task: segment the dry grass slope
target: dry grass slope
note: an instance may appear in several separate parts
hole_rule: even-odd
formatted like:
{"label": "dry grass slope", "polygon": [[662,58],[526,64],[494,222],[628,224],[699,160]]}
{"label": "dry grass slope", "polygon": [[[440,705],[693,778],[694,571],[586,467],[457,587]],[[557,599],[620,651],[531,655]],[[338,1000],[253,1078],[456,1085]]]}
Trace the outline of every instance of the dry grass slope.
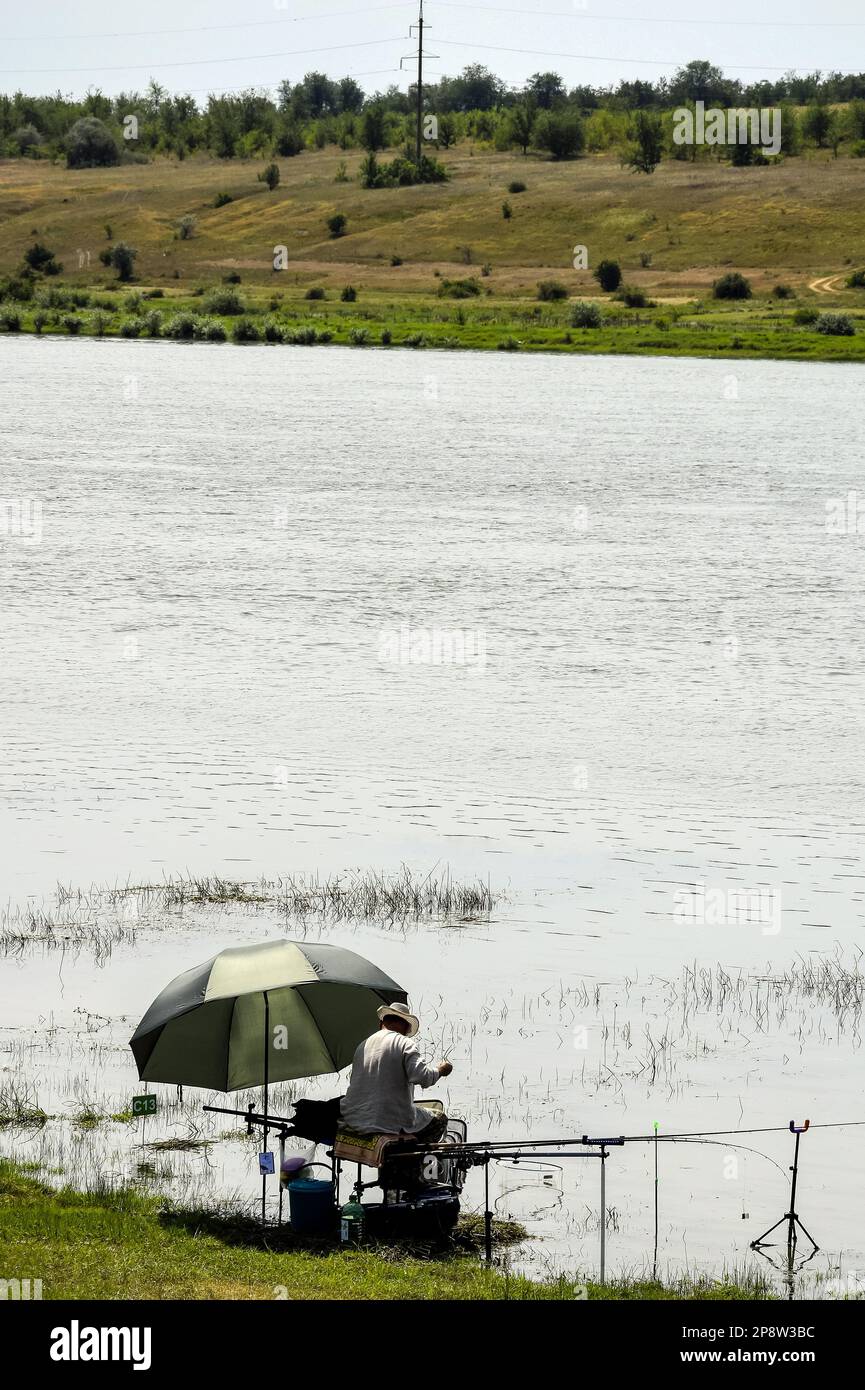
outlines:
{"label": "dry grass slope", "polygon": [[[492,263],[495,295],[532,293],[540,274],[556,273],[574,295],[595,289],[591,275],[572,269],[573,245],[586,244],[592,265],[605,256],[620,260],[630,282],[666,296],[701,294],[724,268],[735,267],[751,277],[758,291],[782,279],[803,290],[814,279],[865,262],[865,161],[816,155],[772,166],[737,169],[725,164],[665,161],[650,178],[625,171],[610,154],[562,164],[464,144],[442,156],[453,176],[447,184],[388,190],[364,190],[357,181],[360,153],[327,150],[280,161],[281,183],[272,194],[256,179],[262,163],[200,159],[77,172],[45,163],[12,160],[0,164],[0,271],[11,271],[36,235],[64,262],[64,277],[85,283],[108,278],[97,258],[108,242],[106,227],[138,248],[137,276],[142,283],[211,283],[233,267],[256,283],[358,283],[363,288],[430,292],[435,268],[448,275],[466,272],[461,248],[469,246],[474,266]],[[324,222],[336,210],[348,216],[347,236],[331,240]],[[286,245],[291,269],[280,277],[271,268],[274,245]],[[198,219],[194,236],[183,242],[175,236],[176,223],[187,213]],[[518,177],[528,184],[525,193],[508,195],[507,184]],[[338,167],[345,160],[350,182],[336,182]],[[234,199],[222,208],[212,206],[220,191]],[[508,197],[514,217],[504,221],[500,205]],[[650,268],[641,267],[641,252],[652,257]],[[390,266],[391,255],[403,257],[402,266]]]}

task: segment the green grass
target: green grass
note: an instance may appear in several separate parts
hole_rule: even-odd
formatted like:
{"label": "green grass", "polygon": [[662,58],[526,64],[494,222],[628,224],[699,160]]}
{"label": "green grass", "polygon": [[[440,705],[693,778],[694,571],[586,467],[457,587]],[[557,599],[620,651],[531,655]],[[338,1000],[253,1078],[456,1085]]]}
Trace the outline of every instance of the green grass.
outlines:
{"label": "green grass", "polygon": [[[312,327],[319,343],[365,348],[430,350],[449,349],[735,358],[770,358],[811,361],[865,361],[865,303],[832,304],[854,320],[855,337],[831,337],[796,323],[793,316],[801,301],[779,307],[777,301],[756,299],[728,306],[709,300],[671,307],[658,302],[655,308],[630,310],[611,300],[603,301],[603,320],[599,328],[571,328],[568,303],[538,305],[530,300],[485,300],[451,305],[437,298],[418,295],[397,297],[369,291],[357,304],[308,302],[286,292],[271,310],[271,296],[255,287],[246,290],[247,320],[256,326],[263,342],[264,324],[273,323],[287,342]],[[69,311],[81,322],[78,336],[120,337],[122,325],[131,317],[118,294],[116,312],[106,314],[102,306],[54,313],[42,332],[70,336],[63,321]],[[146,302],[146,309],[160,313],[160,337],[173,316],[184,311],[223,325],[229,344],[234,317],[202,315],[200,297],[170,290],[162,300]],[[35,333],[33,306],[19,305],[22,333]],[[139,341],[149,341],[149,334],[142,333]]]}
{"label": "green grass", "polygon": [[[0,1159],[0,1277],[42,1279],[44,1299],[271,1299],[558,1300],[573,1300],[581,1288],[579,1280],[563,1278],[539,1282],[485,1268],[473,1252],[422,1258],[392,1249],[344,1251],[324,1245],[301,1245],[287,1230],[262,1232],[249,1218],[181,1210],[128,1188],[109,1192],[81,1194],[68,1188],[55,1191],[22,1167]],[[629,1278],[605,1286],[585,1285],[590,1299],[752,1299],[770,1296],[756,1277],[738,1282],[706,1280],[665,1285]]]}

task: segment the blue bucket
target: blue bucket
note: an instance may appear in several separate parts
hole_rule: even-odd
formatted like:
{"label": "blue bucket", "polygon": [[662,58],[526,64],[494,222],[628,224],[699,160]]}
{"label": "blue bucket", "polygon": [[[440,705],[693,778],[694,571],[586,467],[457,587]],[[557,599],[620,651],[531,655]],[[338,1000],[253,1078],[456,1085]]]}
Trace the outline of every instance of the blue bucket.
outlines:
{"label": "blue bucket", "polygon": [[333,1228],[335,1221],[335,1213],[332,1182],[312,1179],[297,1179],[290,1182],[288,1186],[290,1213],[290,1224],[293,1231],[299,1234],[318,1235],[329,1233]]}

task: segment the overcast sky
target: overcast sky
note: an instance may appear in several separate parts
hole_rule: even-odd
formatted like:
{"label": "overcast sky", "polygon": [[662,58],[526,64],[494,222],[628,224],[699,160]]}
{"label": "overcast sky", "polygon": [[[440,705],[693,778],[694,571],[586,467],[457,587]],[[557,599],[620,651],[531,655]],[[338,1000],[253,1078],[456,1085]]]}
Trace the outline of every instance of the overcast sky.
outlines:
{"label": "overcast sky", "polygon": [[[417,0],[404,4],[365,3],[361,0],[152,0],[143,3],[90,0],[31,0],[26,6],[0,0],[0,91],[84,93],[92,85],[110,94],[144,88],[151,76],[171,90],[196,94],[258,86],[272,89],[282,77],[294,81],[313,68],[335,76],[353,74],[367,92],[409,83],[412,73],[400,70],[400,58],[413,50],[407,30],[417,15]],[[865,71],[865,7],[862,0],[753,0],[732,0],[700,6],[689,0],[511,0],[503,5],[425,0],[425,20],[429,26],[427,75],[454,74],[470,62],[482,63],[516,86],[537,70],[558,70],[568,85],[616,83],[620,78],[658,78],[694,57],[706,57],[741,79],[776,76],[788,69]]]}

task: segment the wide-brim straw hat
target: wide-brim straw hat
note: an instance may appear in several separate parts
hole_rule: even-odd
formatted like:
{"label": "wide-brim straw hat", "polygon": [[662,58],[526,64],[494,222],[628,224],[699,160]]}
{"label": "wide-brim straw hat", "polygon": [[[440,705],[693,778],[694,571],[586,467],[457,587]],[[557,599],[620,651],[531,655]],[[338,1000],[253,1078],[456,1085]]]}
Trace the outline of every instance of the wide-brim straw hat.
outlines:
{"label": "wide-brim straw hat", "polygon": [[419,1029],[419,1019],[411,1013],[406,1004],[399,1002],[395,1002],[389,1005],[383,1005],[377,1009],[377,1016],[381,1022],[388,1017],[395,1017],[409,1024],[409,1031],[408,1036],[412,1037],[416,1035]]}

